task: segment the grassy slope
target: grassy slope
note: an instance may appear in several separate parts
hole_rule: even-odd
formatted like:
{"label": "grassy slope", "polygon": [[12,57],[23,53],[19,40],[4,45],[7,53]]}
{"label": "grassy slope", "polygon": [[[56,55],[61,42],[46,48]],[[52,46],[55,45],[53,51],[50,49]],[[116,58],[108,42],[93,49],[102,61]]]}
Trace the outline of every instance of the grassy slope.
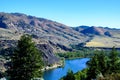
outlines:
{"label": "grassy slope", "polygon": [[96,36],[89,42],[87,42],[85,46],[90,47],[109,47],[107,48],[115,46],[116,47],[120,47],[120,35],[116,34],[118,35],[112,37],[102,36]]}

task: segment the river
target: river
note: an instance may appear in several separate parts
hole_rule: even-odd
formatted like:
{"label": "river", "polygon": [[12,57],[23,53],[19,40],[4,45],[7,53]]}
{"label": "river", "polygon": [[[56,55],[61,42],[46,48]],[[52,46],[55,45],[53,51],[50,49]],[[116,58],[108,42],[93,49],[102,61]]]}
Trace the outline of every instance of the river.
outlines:
{"label": "river", "polygon": [[46,71],[45,71],[43,76],[44,80],[58,80],[62,77],[66,75],[68,70],[70,69],[75,73],[87,67],[86,62],[89,61],[89,58],[78,58],[80,59],[66,60],[65,61],[65,66],[62,68],[58,68]]}

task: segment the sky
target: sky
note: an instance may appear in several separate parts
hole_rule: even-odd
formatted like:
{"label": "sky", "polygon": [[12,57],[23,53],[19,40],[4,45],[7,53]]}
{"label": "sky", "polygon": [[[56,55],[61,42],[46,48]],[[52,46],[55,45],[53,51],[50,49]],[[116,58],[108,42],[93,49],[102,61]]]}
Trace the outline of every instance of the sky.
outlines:
{"label": "sky", "polygon": [[120,0],[0,0],[0,12],[15,13],[15,12],[19,13],[23,13],[25,14],[34,16],[48,19],[61,23],[62,23],[69,26],[74,27],[82,25],[93,26],[99,26],[115,28],[120,28]]}

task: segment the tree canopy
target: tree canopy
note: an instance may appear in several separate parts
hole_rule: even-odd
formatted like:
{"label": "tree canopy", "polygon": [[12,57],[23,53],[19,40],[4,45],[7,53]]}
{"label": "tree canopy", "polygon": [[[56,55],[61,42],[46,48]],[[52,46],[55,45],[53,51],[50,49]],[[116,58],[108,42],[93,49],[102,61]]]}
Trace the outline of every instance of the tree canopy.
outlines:
{"label": "tree canopy", "polygon": [[43,62],[41,56],[42,52],[41,52],[36,48],[35,44],[32,40],[31,36],[29,35],[23,35],[18,42],[18,44],[15,50],[14,49],[14,53],[12,57],[11,58],[11,65],[9,70],[8,68],[8,75],[10,78],[10,80],[30,80],[34,78],[37,78],[42,76],[42,72],[41,69],[43,65]]}

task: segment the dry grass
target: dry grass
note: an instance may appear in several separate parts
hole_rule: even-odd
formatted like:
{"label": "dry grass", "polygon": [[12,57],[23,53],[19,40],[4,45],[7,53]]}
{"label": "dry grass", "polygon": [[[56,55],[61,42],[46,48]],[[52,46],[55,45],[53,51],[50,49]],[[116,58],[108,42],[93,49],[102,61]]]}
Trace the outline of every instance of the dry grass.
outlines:
{"label": "dry grass", "polygon": [[117,34],[117,37],[113,37],[101,36],[96,36],[89,42],[87,42],[85,46],[90,47],[111,47],[115,46],[116,47],[120,47],[120,35],[118,36]]}
{"label": "dry grass", "polygon": [[99,42],[92,41],[90,42],[89,42],[85,45],[88,47],[94,47],[92,46],[96,47],[101,46],[105,46],[103,43]]}

